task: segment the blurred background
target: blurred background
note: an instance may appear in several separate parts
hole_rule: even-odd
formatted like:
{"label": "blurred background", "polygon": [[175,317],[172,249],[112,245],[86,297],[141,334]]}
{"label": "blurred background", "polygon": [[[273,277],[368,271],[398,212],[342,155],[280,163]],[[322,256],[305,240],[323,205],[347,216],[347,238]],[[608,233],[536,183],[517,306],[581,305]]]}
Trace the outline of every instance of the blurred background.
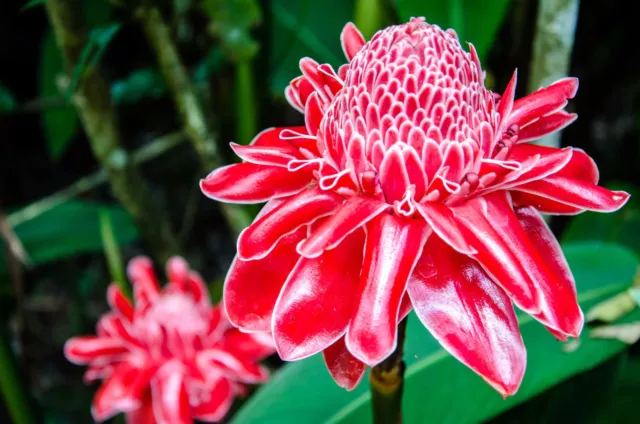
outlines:
{"label": "blurred background", "polygon": [[[640,399],[640,334],[638,258],[640,251],[640,205],[638,197],[640,146],[640,76],[629,41],[635,39],[640,8],[639,2],[558,0],[18,0],[0,1],[0,389],[0,423],[90,423],[90,401],[97,386],[84,386],[81,368],[65,361],[61,346],[72,335],[92,334],[98,317],[107,310],[105,295],[108,282],[121,277],[123,265],[136,253],[152,256],[161,270],[168,255],[180,253],[210,282],[212,296],[219,300],[222,280],[235,252],[235,236],[257,211],[255,207],[225,208],[201,195],[197,182],[216,166],[235,161],[227,142],[247,143],[264,127],[304,124],[303,117],[285,102],[282,90],[299,73],[298,60],[305,55],[337,67],[344,62],[338,35],[346,22],[355,21],[367,39],[379,28],[418,16],[446,28],[453,27],[461,39],[477,46],[490,88],[501,93],[514,69],[518,68],[517,98],[568,74],[580,78],[579,94],[567,107],[580,118],[559,136],[542,142],[581,147],[598,162],[602,185],[632,192],[631,200],[619,213],[552,218],[551,226],[562,243],[576,277],[581,302],[590,323],[580,340],[559,344],[537,324],[523,317],[521,325],[530,358],[521,392],[505,402],[467,368],[449,358],[419,325],[410,325],[406,351],[409,372],[404,405],[406,422],[519,422],[638,422],[637,404]],[[332,386],[320,360],[313,358],[290,365],[276,377],[278,385],[266,387],[235,406],[235,422],[298,422],[313,409],[318,422],[367,422],[366,381],[352,394]],[[48,17],[63,10],[64,18],[53,25]],[[283,365],[274,358],[268,364],[275,369]]]}

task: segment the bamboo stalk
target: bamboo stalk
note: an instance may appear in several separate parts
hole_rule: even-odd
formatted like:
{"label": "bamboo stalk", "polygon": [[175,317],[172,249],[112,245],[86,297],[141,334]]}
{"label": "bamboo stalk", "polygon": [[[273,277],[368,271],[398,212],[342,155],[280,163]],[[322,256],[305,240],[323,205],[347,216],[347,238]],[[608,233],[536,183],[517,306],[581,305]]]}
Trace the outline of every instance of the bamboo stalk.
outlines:
{"label": "bamboo stalk", "polygon": [[[181,59],[171,35],[170,29],[164,21],[159,10],[155,7],[139,8],[136,14],[142,24],[145,34],[155,53],[161,71],[172,94],[184,127],[185,132],[195,149],[204,168],[209,171],[222,165],[222,161],[219,159],[217,145],[211,128],[205,117],[204,110],[198,96],[194,85],[190,78],[186,68]],[[250,224],[252,219],[245,209],[237,205],[221,204],[221,210],[232,230],[237,234]]]}
{"label": "bamboo stalk", "polygon": [[[566,77],[569,71],[579,6],[579,0],[539,0],[535,33],[528,88],[530,93],[557,80]],[[535,142],[538,144],[553,147],[560,147],[561,132],[555,132]]]}
{"label": "bamboo stalk", "polygon": [[[95,156],[105,170],[113,193],[132,216],[157,259],[163,262],[179,250],[177,241],[171,231],[168,221],[161,209],[154,204],[151,194],[122,145],[117,118],[108,85],[101,75],[99,65],[97,63],[80,83],[72,98],[72,102],[77,110]],[[88,37],[82,14],[82,0],[48,0],[45,5],[59,47],[64,59],[66,70],[70,74],[79,61],[83,48],[86,44]]]}

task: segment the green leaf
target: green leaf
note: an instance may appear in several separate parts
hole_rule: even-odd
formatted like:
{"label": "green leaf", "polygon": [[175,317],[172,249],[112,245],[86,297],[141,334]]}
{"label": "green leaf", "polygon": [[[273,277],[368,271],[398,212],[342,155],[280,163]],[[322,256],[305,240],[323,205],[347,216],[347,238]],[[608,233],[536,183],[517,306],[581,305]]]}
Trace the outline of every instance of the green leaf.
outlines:
{"label": "green leaf", "polygon": [[[70,104],[59,108],[48,108],[43,111],[41,117],[49,154],[52,159],[59,159],[75,135],[79,127],[79,121],[75,110]],[[42,41],[39,71],[40,87],[40,95],[43,99],[60,97],[61,93],[58,83],[58,79],[65,76],[63,60],[52,33],[48,31]]]}
{"label": "green leaf", "polygon": [[633,250],[640,255],[640,219],[640,191],[636,186],[623,182],[613,182],[605,186],[612,190],[624,190],[631,194],[629,201],[622,209],[614,213],[607,213],[585,212],[572,218],[562,236],[562,242],[572,242],[589,240],[615,242],[623,245]]}
{"label": "green leaf", "polygon": [[116,104],[132,104],[146,98],[158,98],[164,96],[167,92],[167,88],[164,79],[159,71],[155,69],[143,68],[131,72],[127,77],[112,84],[111,88],[111,92],[113,99]]}
{"label": "green leaf", "polygon": [[15,99],[13,95],[6,86],[4,86],[0,81],[0,113],[5,113],[11,111],[16,108],[16,104]]}
{"label": "green leaf", "polygon": [[271,58],[270,85],[274,94],[282,96],[285,88],[292,79],[300,75],[299,60],[303,57],[310,57],[321,63],[329,63],[336,69],[346,62],[340,43],[340,34],[345,24],[352,20],[354,0],[273,0],[271,9],[273,20],[271,31]]}
{"label": "green leaf", "polygon": [[406,22],[412,17],[425,17],[430,24],[436,24],[444,29],[453,28],[458,33],[461,43],[470,42],[474,45],[482,62],[486,59],[510,3],[510,0],[446,0],[439,2],[427,2],[423,0],[395,0],[396,8],[401,19]]}
{"label": "green leaf", "polygon": [[259,46],[257,42],[251,37],[250,30],[261,21],[262,15],[259,3],[255,0],[204,0],[203,5],[206,12],[211,18],[210,30],[220,39],[223,50],[229,59],[234,62],[244,62],[249,60],[254,57],[258,50]]}
{"label": "green leaf", "polygon": [[121,23],[114,23],[101,27],[95,28],[90,32],[88,40],[81,53],[79,60],[74,69],[70,84],[66,94],[69,99],[84,76],[92,72],[95,66],[105,52],[109,43],[121,28]]}
{"label": "green leaf", "polygon": [[32,8],[38,5],[46,3],[46,0],[30,0],[20,8],[20,12],[22,12]]}
{"label": "green leaf", "polygon": [[[22,243],[31,260],[32,265],[40,265],[77,254],[89,252],[99,252],[102,248],[99,212],[103,208],[109,215],[116,241],[118,245],[124,245],[138,238],[138,232],[132,219],[122,208],[113,206],[107,207],[98,203],[75,200],[60,205],[30,220],[17,225],[14,229],[15,233]],[[2,260],[0,264],[0,274],[6,273],[6,263]]]}
{"label": "green leaf", "polygon": [[[624,344],[610,340],[592,340],[585,333],[577,343],[564,344],[556,341],[543,326],[527,315],[519,314],[520,326],[528,353],[527,371],[520,390],[516,395],[505,400],[478,376],[448,354],[428,332],[412,313],[409,318],[405,348],[405,360],[407,364],[403,411],[405,423],[458,423],[481,422],[497,415],[525,401],[549,388],[610,358],[625,348]],[[259,422],[298,423],[301,417],[307,417],[307,423],[360,423],[371,422],[367,376],[353,392],[346,392],[335,384],[326,370],[320,354],[310,358],[287,365],[251,398],[235,418],[234,424]],[[581,306],[586,308],[627,288],[639,263],[633,253],[618,245],[595,243],[566,245],[564,251],[576,278]]]}
{"label": "green leaf", "polygon": [[131,299],[131,289],[127,282],[125,270],[117,241],[115,235],[111,219],[111,216],[107,210],[103,209],[100,212],[100,228],[104,252],[110,272],[111,279],[116,282],[124,295]]}

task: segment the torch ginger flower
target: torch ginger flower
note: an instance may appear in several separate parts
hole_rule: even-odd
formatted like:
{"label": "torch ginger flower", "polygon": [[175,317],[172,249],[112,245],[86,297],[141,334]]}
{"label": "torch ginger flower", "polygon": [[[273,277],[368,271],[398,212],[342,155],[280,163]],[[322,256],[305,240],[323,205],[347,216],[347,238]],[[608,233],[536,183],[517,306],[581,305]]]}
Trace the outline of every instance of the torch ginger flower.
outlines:
{"label": "torch ginger flower", "polygon": [[209,422],[220,421],[229,410],[235,395],[244,393],[245,384],[261,383],[267,380],[267,370],[256,362],[276,351],[270,334],[245,334],[230,325],[221,307],[211,305],[206,287],[198,274],[190,270],[188,265],[181,257],[170,258],[167,264],[169,284],[161,291],[150,260],[144,257],[136,257],[128,264],[128,274],[133,283],[135,307],[131,304],[114,283],[108,288],[108,302],[113,310],[101,318],[97,326],[97,336],[72,337],[65,345],[64,351],[67,359],[77,364],[89,364],[84,381],[106,380],[96,393],[92,406],[92,413],[95,421],[103,421],[120,412],[125,412],[129,424],[155,423],[174,424],[191,423],[193,419]]}
{"label": "torch ginger flower", "polygon": [[526,143],[569,125],[577,116],[562,110],[579,88],[576,78],[565,78],[515,101],[516,73],[501,96],[488,90],[475,48],[465,53],[453,31],[444,31],[419,19],[383,29],[367,43],[353,24],[347,24],[340,37],[348,63],[335,70],[305,57],[300,62],[302,75],[291,82],[285,93],[290,104],[304,114],[306,126],[269,129],[259,134],[249,146],[231,145],[243,162],[214,170],[201,183],[202,192],[215,200],[240,203],[268,202],[256,220],[238,237],[238,254],[225,280],[224,301],[230,321],[244,331],[272,331],[279,355],[286,360],[296,360],[323,351],[327,367],[338,384],[350,390],[360,381],[366,365],[375,366],[395,351],[398,324],[412,308],[426,328],[451,353],[505,396],[515,394],[523,377],[527,359],[512,302],[542,323],[560,340],[578,336],[584,325],[573,278],[562,251],[540,214],[576,214],[586,210],[610,212],[623,206],[630,195],[598,187],[598,170],[593,160],[580,149],[543,147]]}

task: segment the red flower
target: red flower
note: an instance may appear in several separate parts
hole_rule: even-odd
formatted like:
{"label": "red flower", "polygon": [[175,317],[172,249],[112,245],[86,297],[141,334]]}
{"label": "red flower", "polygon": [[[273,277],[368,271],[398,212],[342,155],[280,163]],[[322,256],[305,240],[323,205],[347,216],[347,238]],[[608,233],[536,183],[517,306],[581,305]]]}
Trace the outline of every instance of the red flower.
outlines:
{"label": "red flower", "polygon": [[346,24],[340,39],[349,62],[336,72],[329,66],[304,57],[299,63],[303,75],[293,80],[285,92],[290,104],[304,114],[306,126],[270,129],[259,134],[250,146],[231,145],[244,162],[215,170],[200,183],[205,195],[225,202],[254,203],[269,201],[255,222],[239,236],[237,257],[227,277],[224,293],[226,309],[232,323],[245,331],[272,331],[279,354],[284,360],[295,360],[323,351],[330,372],[341,387],[354,388],[367,365],[375,366],[396,348],[397,324],[413,307],[421,321],[450,353],[474,370],[505,396],[517,392],[527,360],[512,303],[538,319],[560,340],[579,335],[584,324],[572,276],[560,247],[538,212],[572,215],[587,210],[607,212],[619,209],[630,195],[599,188],[597,166],[582,150],[549,148],[525,143],[565,127],[577,117],[562,110],[579,88],[576,78],[564,79],[514,102],[516,73],[501,96],[486,89],[478,57],[472,45],[466,54],[454,33],[413,18],[408,24],[393,26],[377,33],[367,44],[353,24]]}
{"label": "red flower", "polygon": [[271,336],[267,334],[244,334],[230,325],[221,307],[212,307],[206,287],[198,274],[190,270],[188,265],[182,258],[174,257],[166,264],[169,284],[161,291],[150,260],[144,257],[136,257],[128,264],[128,274],[133,283],[135,306],[130,303],[115,284],[109,285],[108,300],[112,310],[101,318],[97,326],[97,336],[75,337],[66,342],[64,350],[67,359],[77,364],[88,364],[84,381],[106,380],[98,390],[93,401],[92,412],[95,421],[103,421],[120,412],[125,412],[129,424],[162,423],[168,424],[191,423],[193,419],[210,422],[221,420],[229,409],[235,394],[244,394],[244,384],[262,383],[267,380],[268,372],[256,362],[275,351]]}

